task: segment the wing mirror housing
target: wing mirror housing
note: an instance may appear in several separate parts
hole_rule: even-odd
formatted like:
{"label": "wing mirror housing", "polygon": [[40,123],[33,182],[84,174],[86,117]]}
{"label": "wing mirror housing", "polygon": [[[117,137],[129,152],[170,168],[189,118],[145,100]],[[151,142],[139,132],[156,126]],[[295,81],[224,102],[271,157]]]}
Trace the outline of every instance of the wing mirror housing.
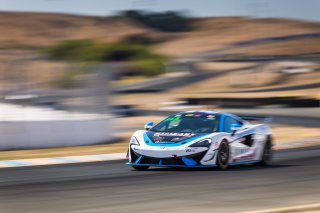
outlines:
{"label": "wing mirror housing", "polygon": [[242,127],[242,125],[240,124],[231,124],[231,127],[232,135],[234,135],[236,131],[240,130]]}
{"label": "wing mirror housing", "polygon": [[146,131],[147,130],[150,130],[154,125],[154,123],[152,122],[147,122],[144,127]]}

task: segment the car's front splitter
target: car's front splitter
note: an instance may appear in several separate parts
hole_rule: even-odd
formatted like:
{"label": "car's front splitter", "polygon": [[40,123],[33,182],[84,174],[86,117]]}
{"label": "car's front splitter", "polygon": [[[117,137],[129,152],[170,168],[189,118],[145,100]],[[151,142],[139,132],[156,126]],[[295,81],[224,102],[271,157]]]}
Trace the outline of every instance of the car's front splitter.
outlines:
{"label": "car's front splitter", "polygon": [[214,168],[217,166],[215,165],[175,165],[169,164],[171,165],[159,164],[139,164],[133,163],[127,162],[129,163],[125,163],[128,165],[133,166],[142,166],[159,167],[165,167],[182,168]]}
{"label": "car's front splitter", "polygon": [[[165,167],[182,168],[215,168],[218,166],[216,165],[200,165],[202,164],[194,165],[177,165],[169,164],[171,165],[159,164],[146,164],[132,163],[128,162],[127,165],[134,166],[141,166],[158,167]],[[251,165],[260,162],[255,160],[254,161],[250,161],[238,162],[230,163],[229,166],[247,165]]]}

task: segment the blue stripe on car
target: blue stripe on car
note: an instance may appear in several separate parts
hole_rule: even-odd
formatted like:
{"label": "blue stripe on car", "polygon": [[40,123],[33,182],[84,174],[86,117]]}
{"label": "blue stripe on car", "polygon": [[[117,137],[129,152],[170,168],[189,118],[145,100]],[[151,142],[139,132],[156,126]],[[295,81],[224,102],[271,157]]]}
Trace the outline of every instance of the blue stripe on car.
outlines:
{"label": "blue stripe on car", "polygon": [[135,164],[138,164],[142,157],[142,156],[141,154],[135,162]]}
{"label": "blue stripe on car", "polygon": [[219,131],[220,132],[224,132],[224,125],[225,115],[223,114],[220,115]]}
{"label": "blue stripe on car", "polygon": [[183,157],[182,156],[182,161],[188,166],[194,166],[198,164],[196,161],[191,158]]}

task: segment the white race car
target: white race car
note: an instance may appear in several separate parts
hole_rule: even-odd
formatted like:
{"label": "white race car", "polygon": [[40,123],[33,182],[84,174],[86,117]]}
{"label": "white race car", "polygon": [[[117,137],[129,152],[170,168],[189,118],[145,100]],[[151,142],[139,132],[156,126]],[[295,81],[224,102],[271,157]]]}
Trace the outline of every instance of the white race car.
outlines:
{"label": "white race car", "polygon": [[265,124],[252,124],[247,120],[257,120],[257,117],[239,117],[235,115],[227,113],[208,111],[189,111],[174,114],[170,116],[154,126],[152,122],[148,122],[145,126],[145,130],[140,130],[135,132],[130,140],[128,152],[129,163],[135,170],[145,170],[151,167],[217,167],[221,169],[226,169],[229,165],[242,164],[252,164],[257,163],[262,165],[266,165],[270,162],[272,155],[272,137],[270,128]]}

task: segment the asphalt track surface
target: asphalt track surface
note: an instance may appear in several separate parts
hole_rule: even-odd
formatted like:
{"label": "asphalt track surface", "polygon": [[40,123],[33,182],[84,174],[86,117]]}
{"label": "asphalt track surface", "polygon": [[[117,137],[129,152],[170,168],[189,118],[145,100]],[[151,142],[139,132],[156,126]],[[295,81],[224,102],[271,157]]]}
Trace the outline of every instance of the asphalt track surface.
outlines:
{"label": "asphalt track surface", "polygon": [[273,165],[267,167],[253,166],[237,166],[225,171],[221,171],[214,169],[179,169],[157,168],[146,171],[134,171],[122,161],[113,161],[97,163],[76,164],[22,168],[0,169],[0,213],[7,213],[25,212],[29,213],[54,213],[65,212],[69,213],[131,212],[238,212],[243,211],[303,204],[320,203],[320,147],[313,147],[312,149],[308,148],[276,152]]}

